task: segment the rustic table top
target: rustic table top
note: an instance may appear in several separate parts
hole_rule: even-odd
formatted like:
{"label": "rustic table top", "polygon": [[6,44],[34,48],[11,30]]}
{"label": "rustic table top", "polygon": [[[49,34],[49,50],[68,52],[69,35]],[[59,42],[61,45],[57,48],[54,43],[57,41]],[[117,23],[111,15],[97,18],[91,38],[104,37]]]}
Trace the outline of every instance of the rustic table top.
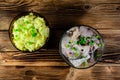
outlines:
{"label": "rustic table top", "polygon": [[[0,0],[0,80],[120,80],[120,0]],[[93,27],[99,31],[102,35],[104,39],[105,45],[105,51],[103,56],[99,63],[93,67],[88,69],[80,70],[69,67],[62,59],[59,54],[58,49],[59,40],[63,33],[73,25],[79,25],[81,24],[88,25]],[[24,11],[32,11],[37,12],[44,16],[48,21],[50,25],[51,31],[51,35],[47,46],[36,52],[32,53],[23,53],[15,49],[12,45],[9,39],[8,31],[10,23],[13,19],[15,16]]]}

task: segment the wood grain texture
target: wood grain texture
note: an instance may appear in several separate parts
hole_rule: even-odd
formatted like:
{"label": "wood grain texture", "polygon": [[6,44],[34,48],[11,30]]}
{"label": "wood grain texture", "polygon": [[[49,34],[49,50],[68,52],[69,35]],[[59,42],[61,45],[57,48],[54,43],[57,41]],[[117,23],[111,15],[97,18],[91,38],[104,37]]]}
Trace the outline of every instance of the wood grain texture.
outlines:
{"label": "wood grain texture", "polygon": [[119,72],[120,67],[116,66],[97,66],[84,70],[79,70],[67,67],[28,67],[20,66],[12,67],[13,66],[2,67],[1,65],[0,70],[0,80],[119,80],[120,78],[119,73],[120,75],[120,70]]}
{"label": "wood grain texture", "polygon": [[[9,26],[10,23],[15,16],[20,13],[26,11],[34,11],[39,13],[46,17],[51,26],[49,27],[54,28],[70,28],[69,25],[84,24],[92,26],[96,28],[103,29],[120,29],[120,23],[119,25],[120,15],[120,7],[119,5],[120,1],[118,0],[110,0],[105,2],[104,0],[98,1],[93,0],[87,1],[89,0],[83,0],[79,1],[79,0],[74,1],[64,0],[57,1],[57,0],[38,0],[40,1],[36,0],[32,1],[33,0],[26,1],[22,0],[18,0],[18,2],[13,0],[13,2],[1,2],[0,5],[0,18],[0,30],[8,30]],[[5,25],[4,26],[4,27],[1,26]],[[112,3],[115,2],[117,3]],[[62,26],[64,27],[61,27]]]}
{"label": "wood grain texture", "polygon": [[[3,61],[6,60],[5,63],[1,64],[2,65],[6,65],[8,64],[9,66],[12,61],[13,62],[15,63],[11,64],[12,65],[24,65],[27,62],[27,65],[32,65],[30,64],[37,60],[39,62],[35,62],[37,63],[37,67],[38,65],[43,66],[43,65],[47,66],[51,66],[49,65],[54,66],[52,65],[57,66],[61,66],[61,64],[65,64],[66,63],[62,63],[63,61],[59,54],[58,47],[59,49],[58,45],[60,37],[64,31],[62,30],[53,30],[53,33],[58,35],[54,35],[52,36],[50,42],[49,40],[48,46],[45,47],[38,51],[39,52],[33,53],[26,53],[18,52],[18,50],[13,47],[11,43],[8,36],[8,32],[6,31],[0,32],[0,38],[1,36],[0,43],[0,50],[2,55],[0,55],[0,57],[3,57],[1,60],[1,62],[5,62]],[[120,55],[119,51],[120,47],[119,44],[120,46],[120,39],[119,41],[120,36],[119,34],[120,30],[98,30],[103,36],[105,44],[105,52],[101,61],[103,62],[114,63],[120,63]],[[46,63],[41,64],[42,61],[46,61]],[[4,56],[8,56],[10,55],[10,57],[7,57],[5,59]],[[55,63],[53,64],[47,64],[50,62]],[[57,38],[54,41],[53,40],[52,42],[53,38]],[[21,64],[18,60],[22,61]],[[16,56],[12,55],[10,54],[16,54],[14,55]],[[26,61],[26,62],[24,64],[24,61]],[[60,60],[62,62],[60,63]],[[57,64],[58,61],[59,63]],[[36,64],[32,64],[35,65],[36,65]],[[10,61],[9,59],[10,58]]]}
{"label": "wood grain texture", "polygon": [[65,80],[65,78],[68,72],[69,72],[69,68],[67,67],[25,67],[19,66],[21,67],[17,66],[15,67],[11,67],[7,66],[9,67],[0,67],[0,80]]}
{"label": "wood grain texture", "polygon": [[[119,44],[120,46],[120,30],[99,30],[98,28],[98,30],[102,35],[104,39],[105,45],[106,48],[105,53],[110,53],[108,52],[115,50],[113,51],[118,52],[120,48]],[[57,50],[59,45],[58,46],[61,37],[66,30],[61,30],[51,29],[51,35],[49,40],[47,44],[48,44],[48,45],[41,49],[52,49]],[[0,51],[19,51],[17,50],[16,50],[9,39],[9,36],[8,31],[0,31],[0,38],[1,36],[0,41]]]}
{"label": "wood grain texture", "polygon": [[[0,80],[120,80],[120,0],[0,0]],[[79,70],[71,68],[69,68],[67,64],[63,61],[59,54],[58,47],[59,42],[62,35],[65,31],[74,25],[79,25],[81,24],[88,25],[98,30],[102,35],[104,39],[105,45],[105,52],[101,60],[94,67],[84,70]],[[15,49],[13,45],[11,43],[9,39],[8,29],[11,22],[14,18],[17,15],[26,11],[32,11],[37,12],[44,16],[48,21],[50,25],[51,31],[51,35],[48,44],[40,50],[36,52],[32,53],[23,53]]]}

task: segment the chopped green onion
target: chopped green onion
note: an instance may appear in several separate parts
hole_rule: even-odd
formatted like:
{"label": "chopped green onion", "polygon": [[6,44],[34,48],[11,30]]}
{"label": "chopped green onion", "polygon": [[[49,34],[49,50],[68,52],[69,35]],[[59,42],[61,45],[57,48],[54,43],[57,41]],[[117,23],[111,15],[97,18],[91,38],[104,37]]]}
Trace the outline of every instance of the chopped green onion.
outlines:
{"label": "chopped green onion", "polygon": [[80,37],[79,41],[77,41],[77,44],[85,45],[87,42],[87,41],[86,37]]}
{"label": "chopped green onion", "polygon": [[100,38],[98,35],[95,36],[97,39]]}
{"label": "chopped green onion", "polygon": [[92,37],[87,37],[88,39],[92,39]]}
{"label": "chopped green onion", "polygon": [[101,55],[97,52],[95,52],[94,55],[95,59],[96,59]]}
{"label": "chopped green onion", "polygon": [[31,45],[35,42],[27,42]]}
{"label": "chopped green onion", "polygon": [[91,42],[90,41],[89,46],[92,46],[94,44]]}
{"label": "chopped green onion", "polygon": [[24,27],[23,29],[25,30],[29,30],[28,29]]}
{"label": "chopped green onion", "polygon": [[25,21],[26,25],[27,24],[31,23],[29,21]]}
{"label": "chopped green onion", "polygon": [[84,62],[81,64],[85,67],[88,65],[86,64],[88,63]]}
{"label": "chopped green onion", "polygon": [[14,29],[15,32],[19,31],[19,29]]}
{"label": "chopped green onion", "polygon": [[19,40],[19,36],[18,35],[14,35],[14,39],[17,40]]}
{"label": "chopped green onion", "polygon": [[73,47],[72,48],[73,51],[77,51],[77,48]]}
{"label": "chopped green onion", "polygon": [[72,42],[72,40],[70,40],[69,43],[70,45]]}
{"label": "chopped green onion", "polygon": [[96,42],[92,40],[92,37],[86,37],[90,39],[89,46],[91,46]]}
{"label": "chopped green onion", "polygon": [[101,45],[103,44],[98,44],[99,47],[103,46]]}
{"label": "chopped green onion", "polygon": [[78,44],[79,46],[79,41],[78,41],[74,44]]}
{"label": "chopped green onion", "polygon": [[95,41],[90,41],[89,46],[90,46],[94,45]]}
{"label": "chopped green onion", "polygon": [[32,33],[32,37],[36,37],[37,35],[37,33]]}
{"label": "chopped green onion", "polygon": [[82,56],[82,58],[86,58],[88,56]]}
{"label": "chopped green onion", "polygon": [[79,52],[77,51],[75,54],[76,59],[79,55]]}
{"label": "chopped green onion", "polygon": [[32,37],[36,37],[37,36],[37,32],[35,28],[33,28],[35,29],[31,28],[31,33]]}
{"label": "chopped green onion", "polygon": [[70,45],[68,44],[67,43],[66,48],[70,48]]}

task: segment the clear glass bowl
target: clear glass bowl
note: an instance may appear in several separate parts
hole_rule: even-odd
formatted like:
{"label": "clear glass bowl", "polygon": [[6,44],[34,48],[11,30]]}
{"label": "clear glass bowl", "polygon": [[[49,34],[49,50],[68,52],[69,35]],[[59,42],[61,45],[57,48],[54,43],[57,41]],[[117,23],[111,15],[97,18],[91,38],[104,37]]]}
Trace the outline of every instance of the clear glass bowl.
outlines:
{"label": "clear glass bowl", "polygon": [[[82,26],[86,27],[92,30],[95,34],[99,35],[100,38],[100,40],[99,40],[102,45],[100,48],[98,52],[99,52],[99,55],[97,58],[94,62],[88,62],[88,65],[85,68],[84,66],[79,66],[79,67],[76,67],[69,61],[69,59],[65,56],[62,51],[62,46],[61,45],[62,44],[62,41],[65,35],[67,34],[67,31],[69,31],[71,28],[66,31],[61,38],[60,42],[59,42],[59,52],[61,56],[63,59],[70,66],[74,68],[77,68],[77,69],[86,69],[89,68],[93,66],[100,60],[101,57],[101,58],[104,52],[104,42],[102,37],[101,34],[97,30],[89,26],[86,26],[86,25],[78,25],[77,27],[81,27]],[[72,27],[72,28],[74,28]],[[76,26],[75,26],[76,27]],[[77,59],[76,60],[77,60]]]}

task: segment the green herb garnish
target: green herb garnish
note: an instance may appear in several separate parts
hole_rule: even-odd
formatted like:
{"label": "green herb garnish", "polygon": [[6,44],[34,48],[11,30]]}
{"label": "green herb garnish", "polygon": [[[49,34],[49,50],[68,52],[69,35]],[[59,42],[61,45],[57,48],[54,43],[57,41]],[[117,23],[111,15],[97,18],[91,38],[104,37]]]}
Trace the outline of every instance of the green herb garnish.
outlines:
{"label": "green herb garnish", "polygon": [[72,42],[72,40],[70,40],[69,43],[70,45]]}
{"label": "green herb garnish", "polygon": [[27,42],[31,45],[35,42]]}
{"label": "green herb garnish", "polygon": [[78,51],[75,53],[75,57],[78,57],[79,56],[79,52]]}
{"label": "green herb garnish", "polygon": [[95,52],[94,55],[95,59],[96,59],[101,55],[97,52]]}
{"label": "green herb garnish", "polygon": [[86,37],[80,37],[78,41],[75,43],[78,44],[84,45],[88,42],[87,41]]}
{"label": "green herb garnish", "polygon": [[79,41],[78,41],[74,44],[78,44],[79,46]]}
{"label": "green herb garnish", "polygon": [[32,37],[36,37],[37,35],[37,33],[32,33]]}
{"label": "green herb garnish", "polygon": [[82,64],[85,68],[87,66],[87,62],[83,62]]}
{"label": "green herb garnish", "polygon": [[68,44],[67,43],[66,48],[70,48],[70,45]]}
{"label": "green herb garnish", "polygon": [[101,45],[103,44],[98,44],[99,47],[103,46]]}
{"label": "green herb garnish", "polygon": [[82,56],[82,58],[86,58],[88,56]]}
{"label": "green herb garnish", "polygon": [[90,41],[89,43],[89,47],[90,46],[94,45],[95,41]]}
{"label": "green herb garnish", "polygon": [[32,37],[36,37],[37,35],[37,30],[36,32],[35,28],[31,28],[31,33]]}
{"label": "green herb garnish", "polygon": [[26,24],[29,24],[29,21],[25,21]]}
{"label": "green herb garnish", "polygon": [[100,38],[98,35],[95,36],[97,39]]}
{"label": "green herb garnish", "polygon": [[77,48],[73,47],[72,48],[73,51],[77,51]]}
{"label": "green herb garnish", "polygon": [[19,31],[19,29],[14,29],[15,32]]}
{"label": "green herb garnish", "polygon": [[14,35],[14,38],[15,40],[19,40],[20,39],[18,35]]}
{"label": "green herb garnish", "polygon": [[91,37],[86,37],[91,40],[93,38]]}

